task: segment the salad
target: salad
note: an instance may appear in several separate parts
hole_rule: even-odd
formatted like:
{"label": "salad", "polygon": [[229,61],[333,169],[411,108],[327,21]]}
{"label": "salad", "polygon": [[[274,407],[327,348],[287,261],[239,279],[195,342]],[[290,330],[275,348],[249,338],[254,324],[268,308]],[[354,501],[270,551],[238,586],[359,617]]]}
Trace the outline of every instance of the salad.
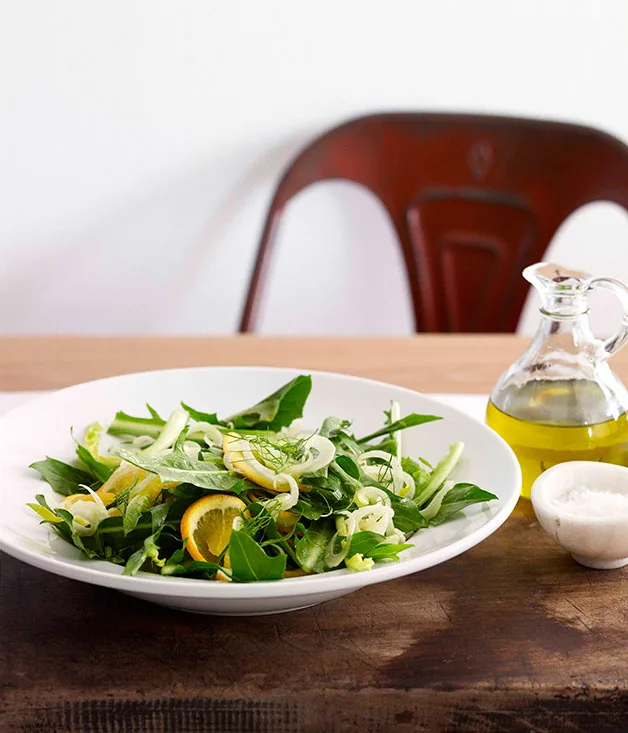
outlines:
{"label": "salad", "polygon": [[398,403],[392,402],[380,429],[359,438],[352,433],[350,420],[330,416],[314,431],[306,431],[298,424],[311,389],[311,376],[300,375],[252,407],[224,418],[183,404],[165,420],[148,404],[148,416],[138,418],[119,411],[107,431],[113,444],[108,451],[102,447],[103,429],[99,423],[90,424],[76,446],[77,466],[48,457],[31,465],[60,497],[54,502],[39,494],[30,506],[59,536],[89,557],[123,565],[125,574],[132,575],[141,570],[165,575],[233,582],[273,580],[346,568],[353,571],[367,571],[377,563],[396,561],[412,544],[406,540],[420,529],[446,522],[467,506],[497,498],[472,483],[455,483],[448,478],[464,450],[458,441],[434,467],[423,458],[403,455],[402,431],[440,419],[435,415],[401,414]]}

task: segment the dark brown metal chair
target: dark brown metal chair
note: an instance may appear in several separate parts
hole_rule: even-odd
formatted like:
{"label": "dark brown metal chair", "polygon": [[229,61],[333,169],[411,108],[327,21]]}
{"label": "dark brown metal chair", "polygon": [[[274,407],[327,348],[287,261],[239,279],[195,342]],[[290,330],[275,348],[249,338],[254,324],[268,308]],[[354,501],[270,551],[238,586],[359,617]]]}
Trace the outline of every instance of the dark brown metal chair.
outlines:
{"label": "dark brown metal chair", "polygon": [[520,270],[541,259],[555,232],[568,215],[586,203],[601,200],[614,202],[628,209],[628,147],[614,137],[594,129],[562,123],[476,115],[399,113],[360,117],[334,128],[306,147],[287,168],[277,188],[267,216],[241,322],[240,332],[253,331],[275,237],[284,209],[293,196],[314,182],[340,178],[362,184],[380,199],[389,214],[402,247],[411,290],[417,332],[514,332],[528,289]]}

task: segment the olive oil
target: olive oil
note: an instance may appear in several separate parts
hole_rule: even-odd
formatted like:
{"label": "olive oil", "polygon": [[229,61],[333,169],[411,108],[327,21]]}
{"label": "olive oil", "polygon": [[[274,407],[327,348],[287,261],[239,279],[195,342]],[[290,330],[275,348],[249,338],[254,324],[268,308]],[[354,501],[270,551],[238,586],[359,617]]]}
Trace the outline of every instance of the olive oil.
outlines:
{"label": "olive oil", "polygon": [[516,454],[522,469],[522,496],[529,498],[532,483],[546,469],[561,462],[578,460],[599,461],[624,465],[628,465],[628,420],[625,412],[609,420],[608,409],[608,395],[600,384],[586,379],[568,379],[564,380],[532,380],[521,386],[509,385],[499,396],[499,408],[490,400],[486,415],[486,423],[503,437]]}

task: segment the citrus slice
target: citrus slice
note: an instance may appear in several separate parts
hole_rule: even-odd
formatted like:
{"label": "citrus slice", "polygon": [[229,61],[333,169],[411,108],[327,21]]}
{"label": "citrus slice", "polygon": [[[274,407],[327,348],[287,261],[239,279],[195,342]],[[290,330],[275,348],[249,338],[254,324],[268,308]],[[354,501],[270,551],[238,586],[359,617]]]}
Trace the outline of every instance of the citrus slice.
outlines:
{"label": "citrus slice", "polygon": [[276,520],[276,524],[277,528],[280,532],[287,533],[291,531],[300,517],[300,515],[290,511],[282,511],[279,515]]}
{"label": "citrus slice", "polygon": [[232,434],[228,434],[224,436],[223,445],[223,451],[236,472],[240,473],[251,481],[262,487],[274,492],[280,492],[288,490],[282,485],[276,486],[273,472],[262,464],[255,460],[248,460],[243,453],[237,449],[243,440],[240,436]]}
{"label": "citrus slice", "polygon": [[[290,484],[284,479],[277,480],[278,474],[256,459],[248,457],[238,448],[245,439],[241,436],[232,433],[225,435],[223,442],[223,450],[225,457],[225,462],[227,466],[231,465],[233,470],[241,474],[257,485],[275,493],[290,492]],[[306,490],[306,487],[299,485],[299,490]]]}
{"label": "citrus slice", "polygon": [[211,494],[196,501],[186,510],[181,521],[181,532],[183,539],[187,540],[186,549],[195,560],[211,562],[215,563],[228,544],[230,539],[233,521],[246,507],[245,503],[236,496],[225,494]]}
{"label": "citrus slice", "polygon": [[150,474],[146,471],[135,466],[129,463],[123,462],[111,475],[103,485],[95,492],[100,495],[107,494],[118,495],[133,485],[138,483],[147,478]]}
{"label": "citrus slice", "polygon": [[[77,493],[65,497],[61,502],[61,506],[63,509],[70,510],[73,505],[80,501],[94,501],[93,497],[87,493]],[[115,494],[96,492],[105,506],[108,506],[114,502],[116,498]]]}

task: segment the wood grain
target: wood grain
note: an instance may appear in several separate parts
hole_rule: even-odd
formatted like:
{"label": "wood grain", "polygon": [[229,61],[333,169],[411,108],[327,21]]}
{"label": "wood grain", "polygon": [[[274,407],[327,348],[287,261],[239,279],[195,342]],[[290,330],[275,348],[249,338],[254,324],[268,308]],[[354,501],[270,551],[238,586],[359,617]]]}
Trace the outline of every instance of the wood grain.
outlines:
{"label": "wood grain", "polygon": [[[286,733],[328,731],[491,731],[625,731],[628,712],[628,603],[628,570],[594,571],[578,566],[538,528],[529,503],[523,500],[503,527],[479,546],[441,566],[291,614],[256,618],[217,618],[171,611],[109,590],[50,575],[0,554],[0,729],[1,733],[68,732],[76,733],[250,731]],[[313,340],[240,338],[234,339],[3,339],[0,360],[1,388],[38,389],[135,369],[205,363],[276,363],[353,372],[431,391],[487,391],[501,369],[522,349],[523,341],[512,337],[419,337],[404,339]]]}
{"label": "wood grain", "polygon": [[[211,365],[261,365],[330,370],[387,381],[422,391],[486,393],[491,389],[500,374],[525,348],[526,339],[514,336],[440,336],[424,335],[394,338],[327,338],[261,337],[245,335],[234,337],[206,337],[186,338],[0,337],[0,390],[55,389],[88,380],[125,373],[164,368]],[[628,375],[628,355],[622,361]]]}

